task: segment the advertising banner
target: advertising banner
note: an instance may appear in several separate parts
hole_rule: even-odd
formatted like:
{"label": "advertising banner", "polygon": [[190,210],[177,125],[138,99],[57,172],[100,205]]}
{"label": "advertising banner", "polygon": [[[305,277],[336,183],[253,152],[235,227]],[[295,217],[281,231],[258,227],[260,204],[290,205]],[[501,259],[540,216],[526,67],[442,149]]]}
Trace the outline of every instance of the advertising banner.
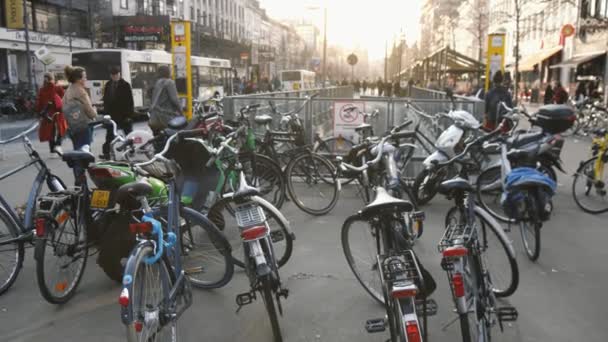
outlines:
{"label": "advertising banner", "polygon": [[488,35],[488,47],[487,52],[485,89],[486,91],[489,89],[492,77],[498,70],[504,73],[505,59],[505,34],[501,33],[497,33]]}
{"label": "advertising banner", "polygon": [[191,57],[191,37],[190,22],[184,21],[176,21],[171,23],[173,64],[173,79],[175,80],[178,93],[185,116],[189,120],[192,116],[193,93],[192,86]]}
{"label": "advertising banner", "polygon": [[5,0],[6,25],[7,28],[12,29],[24,29],[23,0]]}

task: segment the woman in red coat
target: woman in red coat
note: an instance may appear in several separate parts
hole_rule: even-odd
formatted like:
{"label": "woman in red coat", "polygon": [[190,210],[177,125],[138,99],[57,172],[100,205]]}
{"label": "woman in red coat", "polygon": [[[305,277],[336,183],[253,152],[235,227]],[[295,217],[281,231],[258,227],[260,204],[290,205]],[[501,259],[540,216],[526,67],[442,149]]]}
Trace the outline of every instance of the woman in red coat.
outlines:
{"label": "woman in red coat", "polygon": [[54,78],[51,73],[45,73],[44,78],[44,84],[39,90],[37,99],[36,110],[40,115],[39,138],[41,142],[48,141],[50,150],[52,154],[56,146],[60,146],[62,138],[65,134],[67,129],[67,123],[62,113],[62,99],[65,91],[59,86],[55,85]]}

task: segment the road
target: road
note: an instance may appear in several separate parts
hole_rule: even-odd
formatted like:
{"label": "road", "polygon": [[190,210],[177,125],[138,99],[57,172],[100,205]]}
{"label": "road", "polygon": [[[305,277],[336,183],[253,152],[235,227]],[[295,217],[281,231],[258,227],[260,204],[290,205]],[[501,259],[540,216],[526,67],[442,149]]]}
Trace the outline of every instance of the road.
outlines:
{"label": "road", "polygon": [[[542,230],[542,251],[538,263],[529,262],[522,251],[521,240],[516,230],[510,233],[517,251],[521,279],[519,289],[509,300],[520,312],[519,320],[505,327],[504,333],[494,330],[495,341],[573,341],[604,342],[608,340],[606,322],[608,267],[605,261],[608,257],[608,228],[606,215],[594,216],[583,213],[575,204],[570,194],[571,177],[559,173],[559,189],[554,201],[556,209],[552,218]],[[363,205],[351,191],[346,190],[335,210],[327,217],[312,217],[298,211],[293,204],[287,203],[283,211],[297,233],[292,260],[280,271],[291,295],[284,302],[284,316],[281,322],[285,340],[290,342],[319,341],[386,341],[387,334],[367,334],[364,329],[365,319],[383,317],[383,309],[372,300],[357,283],[345,262],[340,243],[340,230],[343,220]],[[82,341],[99,342],[122,341],[124,329],[119,319],[118,286],[107,278],[93,261],[89,262],[77,295],[67,305],[55,306],[43,301],[36,284],[32,250],[28,248],[24,267],[12,289],[0,298],[0,341]],[[194,290],[194,303],[180,321],[181,341],[243,341],[254,342],[271,341],[271,329],[261,301],[245,307],[236,315],[235,294],[247,291],[247,281],[242,271],[237,271],[232,282],[224,288],[211,291]],[[443,218],[450,205],[448,201],[439,198],[425,208],[427,218],[424,235],[416,247],[416,252],[437,281],[438,287],[433,297],[439,305],[439,314],[429,319],[430,341],[456,341],[460,339],[458,323],[443,329],[444,325],[455,317],[446,277],[440,267],[436,245],[442,233]],[[13,203],[23,203],[34,175],[31,170],[0,182],[0,192]],[[579,161],[587,155],[588,142],[569,139],[563,153],[568,173],[572,173]],[[0,172],[24,160],[20,144],[7,147],[7,159],[0,163]],[[68,171],[59,159],[49,159],[50,167],[67,180],[72,180]],[[47,157],[46,146],[41,146],[40,151]]]}

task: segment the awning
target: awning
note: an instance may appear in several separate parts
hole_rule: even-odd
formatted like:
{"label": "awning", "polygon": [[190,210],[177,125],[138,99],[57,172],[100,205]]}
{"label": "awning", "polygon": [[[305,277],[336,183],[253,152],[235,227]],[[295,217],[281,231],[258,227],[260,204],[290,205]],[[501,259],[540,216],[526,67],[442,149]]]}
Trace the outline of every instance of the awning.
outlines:
{"label": "awning", "polygon": [[526,72],[534,70],[534,66],[543,62],[544,60],[549,58],[562,50],[562,46],[555,47],[543,50],[528,56],[520,62],[519,69],[520,72]]}
{"label": "awning", "polygon": [[576,55],[565,61],[561,63],[552,66],[549,68],[574,68],[581,64],[592,60],[606,54],[606,51],[598,51],[596,52]]}

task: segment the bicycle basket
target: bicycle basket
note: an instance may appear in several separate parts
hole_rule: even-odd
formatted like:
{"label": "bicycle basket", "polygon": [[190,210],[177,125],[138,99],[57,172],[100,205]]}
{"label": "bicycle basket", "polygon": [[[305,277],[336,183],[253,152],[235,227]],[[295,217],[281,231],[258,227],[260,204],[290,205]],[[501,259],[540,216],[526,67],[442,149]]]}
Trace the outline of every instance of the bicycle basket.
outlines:
{"label": "bicycle basket", "polygon": [[167,163],[160,161],[156,161],[151,164],[140,167],[148,173],[153,177],[161,179],[167,178],[168,175],[172,175],[174,176],[179,174],[180,170],[179,166],[175,162]]}

